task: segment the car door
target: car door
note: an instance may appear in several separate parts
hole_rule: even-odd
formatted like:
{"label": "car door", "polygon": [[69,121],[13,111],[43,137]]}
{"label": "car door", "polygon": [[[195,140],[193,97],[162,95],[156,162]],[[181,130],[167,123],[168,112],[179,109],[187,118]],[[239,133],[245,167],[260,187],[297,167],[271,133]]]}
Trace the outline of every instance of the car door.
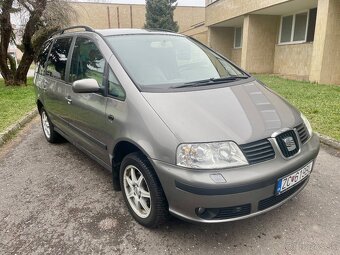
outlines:
{"label": "car door", "polygon": [[105,128],[106,122],[106,117],[105,112],[107,100],[106,93],[106,85],[107,80],[104,75],[106,68],[106,61],[104,57],[97,46],[91,38],[82,36],[78,36],[75,42],[72,55],[72,59],[70,67],[69,81],[72,82],[83,79],[92,78],[96,80],[101,88],[101,91],[97,93],[75,93],[69,90],[67,96],[71,102],[68,106],[68,111],[70,112],[69,125],[72,130],[72,134],[76,139],[76,141],[81,147],[89,152],[104,163],[110,166],[109,154],[107,150],[107,132]]}
{"label": "car door", "polygon": [[48,40],[43,44],[40,52],[37,58],[35,74],[34,75],[34,81],[37,99],[38,99],[44,104],[45,91],[46,87],[45,70],[46,65],[48,58],[48,57],[53,40]]}
{"label": "car door", "polygon": [[53,124],[63,132],[66,134],[69,134],[69,128],[67,120],[69,116],[68,107],[69,103],[66,97],[72,90],[71,85],[67,81],[67,73],[68,67],[70,62],[68,61],[73,37],[71,36],[55,38],[48,58],[46,66],[45,77],[42,85],[44,91],[44,106]]}

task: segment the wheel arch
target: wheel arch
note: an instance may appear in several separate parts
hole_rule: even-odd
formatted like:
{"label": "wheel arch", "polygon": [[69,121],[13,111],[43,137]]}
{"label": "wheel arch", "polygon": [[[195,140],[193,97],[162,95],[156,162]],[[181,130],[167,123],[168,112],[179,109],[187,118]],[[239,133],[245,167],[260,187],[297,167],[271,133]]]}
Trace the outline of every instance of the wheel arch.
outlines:
{"label": "wheel arch", "polygon": [[[151,163],[150,161],[150,157],[149,155],[143,147],[139,145],[135,142],[129,139],[123,139],[119,141],[114,145],[114,146],[111,158],[112,158],[112,173],[114,189],[117,190],[121,190],[121,188],[119,182],[119,176],[120,166],[125,156],[131,153],[135,152],[139,152],[143,154],[153,167],[152,161]],[[158,178],[157,172],[153,169],[157,177]]]}
{"label": "wheel arch", "polygon": [[39,115],[41,112],[41,108],[42,110],[43,105],[40,99],[39,98],[36,102],[36,104],[38,109]]}

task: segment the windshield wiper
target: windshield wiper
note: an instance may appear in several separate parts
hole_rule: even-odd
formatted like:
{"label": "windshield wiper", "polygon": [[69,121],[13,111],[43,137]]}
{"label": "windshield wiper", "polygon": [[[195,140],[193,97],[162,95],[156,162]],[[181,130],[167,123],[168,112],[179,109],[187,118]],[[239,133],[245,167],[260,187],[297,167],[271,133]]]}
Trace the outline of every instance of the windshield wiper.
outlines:
{"label": "windshield wiper", "polygon": [[250,78],[247,76],[228,76],[230,77],[212,78],[201,80],[195,81],[184,83],[184,84],[171,87],[172,88],[177,88],[190,87],[203,86],[212,84],[216,83],[227,82],[233,81],[241,79],[245,79]]}
{"label": "windshield wiper", "polygon": [[212,77],[212,81],[216,82],[223,81],[232,81],[242,79],[246,79],[250,77],[246,76],[229,76],[229,77],[213,78]]}

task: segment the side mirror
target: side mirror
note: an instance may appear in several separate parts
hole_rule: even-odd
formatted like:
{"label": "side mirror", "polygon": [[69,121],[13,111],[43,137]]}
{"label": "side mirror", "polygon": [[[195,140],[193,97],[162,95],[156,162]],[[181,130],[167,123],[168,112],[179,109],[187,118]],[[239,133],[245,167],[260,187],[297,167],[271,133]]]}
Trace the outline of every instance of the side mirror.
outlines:
{"label": "side mirror", "polygon": [[72,83],[72,88],[73,92],[78,93],[92,93],[100,91],[100,88],[97,81],[94,79],[80,79],[82,80],[78,80]]}

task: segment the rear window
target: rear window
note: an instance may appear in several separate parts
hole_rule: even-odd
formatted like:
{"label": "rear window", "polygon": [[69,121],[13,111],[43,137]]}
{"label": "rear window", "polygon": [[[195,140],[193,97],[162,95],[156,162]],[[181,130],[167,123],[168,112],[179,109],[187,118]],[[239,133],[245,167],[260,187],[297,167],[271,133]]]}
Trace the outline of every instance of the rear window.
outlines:
{"label": "rear window", "polygon": [[52,43],[52,40],[49,40],[43,44],[42,49],[39,55],[38,54],[37,63],[37,73],[41,74],[42,76],[44,73],[46,64],[50,47]]}

